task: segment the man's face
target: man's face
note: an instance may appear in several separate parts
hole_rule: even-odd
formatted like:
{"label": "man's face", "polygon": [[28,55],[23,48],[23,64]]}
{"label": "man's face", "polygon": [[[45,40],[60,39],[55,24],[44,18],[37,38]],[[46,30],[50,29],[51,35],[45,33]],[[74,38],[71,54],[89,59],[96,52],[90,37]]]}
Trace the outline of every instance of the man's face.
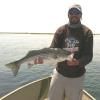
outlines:
{"label": "man's face", "polygon": [[68,15],[68,16],[70,23],[75,24],[77,24],[79,21],[80,23],[80,21],[82,14],[80,11],[75,8],[73,8],[69,10]]}

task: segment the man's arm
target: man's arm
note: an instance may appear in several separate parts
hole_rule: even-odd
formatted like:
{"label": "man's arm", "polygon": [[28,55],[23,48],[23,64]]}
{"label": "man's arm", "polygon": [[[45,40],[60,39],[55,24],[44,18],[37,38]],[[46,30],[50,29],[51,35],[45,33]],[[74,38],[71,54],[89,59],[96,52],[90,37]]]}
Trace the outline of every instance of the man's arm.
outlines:
{"label": "man's arm", "polygon": [[84,41],[84,45],[83,43],[84,46],[82,56],[79,60],[79,64],[80,66],[84,66],[88,64],[90,61],[91,63],[91,61],[93,57],[93,33],[89,30],[86,35]]}
{"label": "man's arm", "polygon": [[59,36],[57,32],[55,32],[52,42],[50,46],[50,48],[57,48],[58,46],[58,40]]}
{"label": "man's arm", "polygon": [[64,25],[59,28],[57,30],[54,35],[52,42],[50,46],[50,48],[59,48],[60,46],[61,38],[60,40],[61,36],[62,32],[63,33],[65,26]]}

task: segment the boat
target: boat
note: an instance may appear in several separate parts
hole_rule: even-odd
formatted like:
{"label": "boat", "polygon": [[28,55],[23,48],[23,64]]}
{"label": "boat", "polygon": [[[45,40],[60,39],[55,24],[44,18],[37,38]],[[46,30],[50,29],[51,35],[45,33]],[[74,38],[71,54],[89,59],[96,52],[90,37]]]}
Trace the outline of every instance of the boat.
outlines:
{"label": "boat", "polygon": [[[52,76],[47,76],[49,77],[46,77],[42,79],[37,80],[26,84],[18,88],[11,92],[0,98],[0,100],[47,100],[48,91],[50,83],[51,77]],[[84,90],[83,89],[83,93],[82,100],[96,100],[94,97]]]}

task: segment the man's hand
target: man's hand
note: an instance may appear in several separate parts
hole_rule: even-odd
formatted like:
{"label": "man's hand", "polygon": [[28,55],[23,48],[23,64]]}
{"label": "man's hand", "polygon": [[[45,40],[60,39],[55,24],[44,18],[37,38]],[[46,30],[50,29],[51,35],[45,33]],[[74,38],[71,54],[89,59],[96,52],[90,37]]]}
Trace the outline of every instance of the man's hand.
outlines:
{"label": "man's hand", "polygon": [[38,57],[34,60],[34,64],[43,64],[44,62],[42,57]]}
{"label": "man's hand", "polygon": [[73,66],[78,66],[79,65],[79,61],[75,59],[70,60],[72,61],[68,60],[67,61],[68,66],[75,67]]}

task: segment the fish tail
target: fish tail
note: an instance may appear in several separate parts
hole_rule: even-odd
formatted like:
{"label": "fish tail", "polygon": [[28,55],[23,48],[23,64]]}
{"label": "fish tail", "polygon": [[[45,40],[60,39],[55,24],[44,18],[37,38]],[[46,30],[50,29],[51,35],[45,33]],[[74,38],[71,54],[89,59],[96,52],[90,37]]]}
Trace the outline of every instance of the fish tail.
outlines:
{"label": "fish tail", "polygon": [[14,76],[16,76],[18,73],[20,66],[16,63],[18,62],[14,62],[6,64],[7,67],[11,69]]}

